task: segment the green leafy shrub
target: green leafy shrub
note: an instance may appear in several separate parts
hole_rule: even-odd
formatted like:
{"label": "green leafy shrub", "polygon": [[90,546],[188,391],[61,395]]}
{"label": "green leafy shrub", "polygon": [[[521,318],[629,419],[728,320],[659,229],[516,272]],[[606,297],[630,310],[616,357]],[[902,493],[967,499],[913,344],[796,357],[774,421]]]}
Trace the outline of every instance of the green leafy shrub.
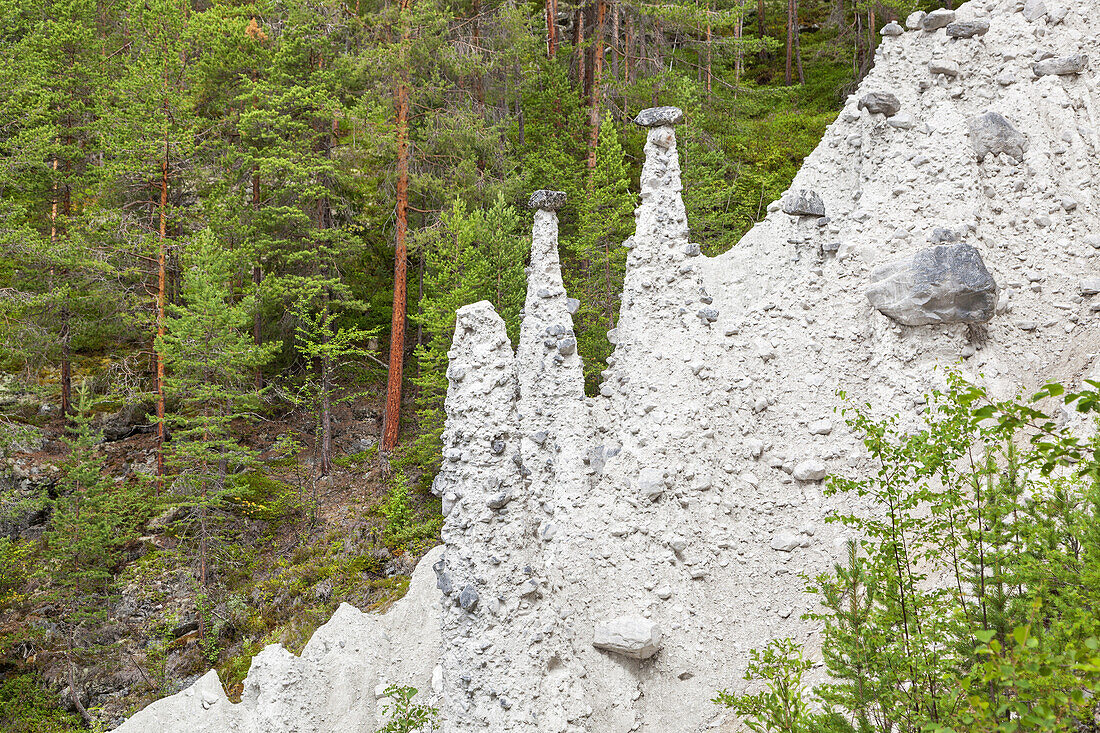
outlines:
{"label": "green leafy shrub", "polygon": [[[1070,395],[1059,385],[1049,384],[1028,403],[994,400],[983,390],[949,373],[946,391],[931,394],[922,430],[905,430],[897,417],[875,420],[866,404],[844,408],[849,427],[861,436],[875,467],[865,478],[830,477],[827,494],[852,493],[869,500],[879,511],[832,517],[855,530],[862,539],[849,543],[847,560],[817,577],[811,587],[823,610],[809,615],[824,625],[822,652],[830,680],[812,690],[822,713],[807,714],[812,729],[891,733],[986,731],[1056,731],[1091,725],[1100,688],[1097,648],[1100,620],[1100,441],[1077,437],[1037,407],[1042,400],[1056,400],[1084,414],[1100,413],[1100,382]],[[751,717],[758,730],[797,730],[789,708],[768,702],[790,698],[794,653],[772,643],[749,671],[769,681],[764,697],[719,695],[715,700]]]}
{"label": "green leafy shrub", "polygon": [[412,687],[390,685],[383,693],[387,700],[387,712],[390,717],[390,721],[376,732],[379,733],[421,733],[435,731],[438,727],[438,710],[429,706],[413,703],[412,698],[417,694],[417,689]]}

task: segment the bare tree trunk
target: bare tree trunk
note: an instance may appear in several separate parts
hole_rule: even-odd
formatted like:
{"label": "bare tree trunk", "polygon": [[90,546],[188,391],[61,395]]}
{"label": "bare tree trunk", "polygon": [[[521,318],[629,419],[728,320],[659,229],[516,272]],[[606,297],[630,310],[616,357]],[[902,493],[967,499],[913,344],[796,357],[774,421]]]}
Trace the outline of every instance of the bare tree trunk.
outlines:
{"label": "bare tree trunk", "polygon": [[[632,17],[627,8],[625,20],[624,59],[624,74],[623,81],[628,84],[632,81],[632,68],[631,53],[634,36],[633,30],[634,26]],[[625,111],[625,99],[624,102],[624,116],[629,116]]]}
{"label": "bare tree trunk", "polygon": [[612,47],[612,78],[617,80],[619,75],[619,63],[620,51],[619,47],[620,33],[620,10],[617,0],[611,0],[610,5],[612,16],[612,26],[611,31]]}
{"label": "bare tree trunk", "polygon": [[87,710],[81,702],[77,693],[75,683],[74,664],[71,659],[72,641],[70,637],[69,644],[69,652],[66,656],[68,671],[67,677],[68,681],[70,698],[74,706],[77,710],[83,720],[90,725],[94,725],[96,721]]}
{"label": "bare tree trunk", "polygon": [[[262,282],[262,270],[261,265],[258,260],[252,267],[252,280],[254,292],[256,296],[256,309],[253,315],[253,336],[254,344],[258,347],[262,345],[261,317],[258,295],[260,286]],[[253,208],[257,213],[260,207],[259,202],[260,172],[257,166],[254,170],[253,181]],[[257,365],[254,378],[256,390],[263,389],[263,376],[262,367]]]}
{"label": "bare tree trunk", "polygon": [[[59,339],[61,347],[60,366],[61,413],[64,418],[71,413],[71,359],[70,314],[67,305],[61,304],[59,315]],[[71,212],[71,192],[67,184],[62,191],[56,179],[56,173],[58,169],[58,161],[55,157],[52,164],[55,177],[50,216],[50,233],[51,253],[56,253],[58,237],[58,198],[62,199],[61,213],[67,218]],[[50,267],[50,286],[52,289],[55,273],[54,268]],[[66,160],[66,172],[71,167]]]}
{"label": "bare tree trunk", "polygon": [[795,35],[797,31],[795,27],[795,11],[794,6],[795,0],[787,0],[787,25],[785,65],[785,84],[789,86],[793,84],[793,75],[792,71],[794,44]]}
{"label": "bare tree trunk", "polygon": [[[472,7],[473,16],[472,21],[472,39],[475,52],[480,50],[480,42],[481,38],[480,31],[481,0],[472,0]],[[484,116],[484,87],[482,74],[478,71],[475,71],[473,81],[475,98],[479,115]]]}
{"label": "bare tree trunk", "polygon": [[605,18],[607,6],[604,0],[597,0],[596,10],[597,14],[594,41],[593,75],[591,89],[589,117],[590,130],[587,167],[590,173],[589,178],[589,186],[590,192],[593,184],[592,172],[596,165],[596,151],[600,122],[602,72],[603,66],[605,42],[604,38]]}
{"label": "bare tree trunk", "polygon": [[843,28],[846,15],[844,4],[844,0],[835,0],[830,12],[827,23],[838,28]]}
{"label": "bare tree trunk", "polygon": [[[167,244],[166,240],[167,224],[167,207],[169,152],[169,108],[166,79],[163,103],[165,123],[163,156],[161,162],[161,182],[159,215],[158,282],[156,320],[157,336],[161,338],[165,335],[165,318],[167,275],[166,269],[167,259]],[[158,422],[157,481],[158,492],[163,488],[165,469],[165,449],[166,435],[165,412],[165,367],[163,353],[156,347],[156,413]]]}
{"label": "bare tree trunk", "polygon": [[[321,361],[322,372],[321,379],[321,395],[322,399],[321,410],[321,446],[318,471],[320,475],[324,476],[329,474],[332,468],[332,431],[331,408],[331,394],[333,387],[332,371],[333,371],[332,359],[326,356]],[[328,344],[329,338],[326,333],[324,340]],[[326,320],[328,315],[326,311]]]}
{"label": "bare tree trunk", "polygon": [[[408,198],[409,149],[408,137],[409,91],[406,65],[402,63],[401,77],[397,84],[396,105],[397,167],[396,204],[396,217],[397,221],[395,254],[394,285],[387,398],[381,450],[390,451],[397,445],[399,431],[402,387],[406,310],[406,297]],[[409,33],[405,16],[411,4],[411,0],[401,0],[401,12],[403,19],[403,44],[408,42]]]}
{"label": "bare tree trunk", "polygon": [[[710,101],[712,89],[712,47],[713,43],[712,22],[711,15],[713,11],[712,3],[708,1],[707,6],[706,41],[706,60],[705,64],[706,72],[706,93],[707,101]],[[740,56],[738,55],[735,62],[735,77],[739,80],[741,68]],[[739,25],[736,25],[734,30],[735,38],[735,43],[738,43],[738,54],[739,52],[739,41],[740,37],[738,31]]]}
{"label": "bare tree trunk", "polygon": [[585,19],[584,6],[582,5],[576,12],[576,23],[575,38],[577,65],[577,77],[578,87],[583,90],[586,89],[586,55],[584,47],[584,33]]}
{"label": "bare tree trunk", "polygon": [[[757,0],[757,12],[758,34],[761,41],[763,41],[766,35],[765,0]],[[765,48],[761,48],[759,55],[761,60],[768,58],[768,53]]]}
{"label": "bare tree trunk", "polygon": [[800,26],[798,0],[791,0],[794,12],[793,15],[794,41],[794,49],[797,66],[798,77],[800,85],[804,85],[805,81],[800,46]]}

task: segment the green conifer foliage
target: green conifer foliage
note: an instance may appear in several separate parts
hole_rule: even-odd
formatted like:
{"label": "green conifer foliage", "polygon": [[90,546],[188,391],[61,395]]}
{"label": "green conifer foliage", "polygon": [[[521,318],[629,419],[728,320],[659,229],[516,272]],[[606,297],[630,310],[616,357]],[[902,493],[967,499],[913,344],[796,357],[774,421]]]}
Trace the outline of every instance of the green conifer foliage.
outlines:
{"label": "green conifer foliage", "polygon": [[231,284],[239,268],[239,253],[228,252],[209,230],[203,230],[188,241],[181,257],[182,269],[181,304],[170,308],[165,335],[157,339],[156,347],[164,356],[168,370],[167,391],[179,407],[168,417],[172,436],[169,464],[175,475],[176,500],[193,507],[189,531],[195,549],[200,601],[210,596],[211,555],[218,542],[217,521],[234,487],[233,476],[252,466],[256,452],[242,442],[234,425],[247,421],[259,407],[258,395],[253,388],[252,376],[256,368],[267,362],[281,345],[278,341],[256,347],[248,331],[255,305],[253,295],[237,296]]}
{"label": "green conifer foliage", "polygon": [[421,314],[414,319],[425,331],[425,340],[415,351],[418,370],[413,382],[419,388],[416,396],[418,435],[410,453],[424,466],[437,466],[444,419],[443,404],[447,387],[447,354],[454,334],[456,310],[461,306],[484,299],[490,301],[504,320],[513,341],[518,337],[519,315],[525,295],[524,265],[530,249],[529,237],[523,236],[520,217],[500,195],[490,209],[469,211],[464,202],[456,198],[450,210],[442,216],[438,227],[419,233],[415,243],[416,250],[423,253],[426,263]]}
{"label": "green conifer foliage", "polygon": [[574,267],[567,271],[567,290],[582,303],[574,319],[579,351],[583,360],[587,391],[592,395],[598,388],[600,374],[605,368],[613,347],[608,341],[606,334],[617,322],[627,251],[621,244],[633,232],[635,199],[630,189],[630,182],[619,137],[611,117],[607,113],[600,127],[596,151],[596,166],[592,169],[588,192],[578,205],[580,213],[576,242]]}

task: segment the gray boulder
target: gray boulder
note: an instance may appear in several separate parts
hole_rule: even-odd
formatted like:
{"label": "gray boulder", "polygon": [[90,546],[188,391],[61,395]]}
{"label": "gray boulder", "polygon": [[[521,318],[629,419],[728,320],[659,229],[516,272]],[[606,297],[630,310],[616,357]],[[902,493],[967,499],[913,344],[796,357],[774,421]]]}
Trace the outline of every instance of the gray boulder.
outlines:
{"label": "gray boulder", "polygon": [[949,24],[946,28],[945,32],[948,37],[960,39],[968,39],[977,36],[983,36],[989,31],[990,23],[988,19],[979,19],[971,21],[959,21]]}
{"label": "gray boulder", "polygon": [[155,406],[150,402],[137,402],[124,405],[119,411],[107,415],[101,419],[102,438],[106,441],[119,441],[137,434],[152,431],[155,427],[150,416],[154,412]]}
{"label": "gray boulder", "polygon": [[873,114],[883,114],[888,117],[890,117],[898,113],[902,107],[900,101],[894,94],[883,92],[873,92],[865,95],[861,98],[858,105],[859,109],[866,109]]}
{"label": "gray boulder", "polygon": [[1088,56],[1084,54],[1077,54],[1071,56],[1051,58],[1037,62],[1032,65],[1032,70],[1036,77],[1040,77],[1048,75],[1068,75],[1079,74],[1088,67]]}
{"label": "gray boulder", "polygon": [[782,210],[788,215],[824,217],[825,213],[823,201],[815,191],[807,189],[797,189],[788,192],[782,202]]}
{"label": "gray boulder", "polygon": [[1004,116],[992,111],[987,112],[968,121],[970,140],[980,162],[989,154],[1005,153],[1018,161],[1022,159],[1025,152],[1028,148],[1027,138],[1012,125]]}
{"label": "gray boulder", "polygon": [[564,206],[568,195],[564,191],[544,190],[538,190],[533,193],[530,198],[528,204],[528,208],[533,209],[552,210],[557,210]]}
{"label": "gray boulder", "polygon": [[903,27],[895,21],[891,21],[884,26],[881,31],[881,35],[885,37],[894,37],[902,35],[904,31]]}
{"label": "gray boulder", "polygon": [[644,127],[654,127],[666,125],[673,125],[682,121],[683,117],[683,113],[681,109],[677,107],[667,106],[644,109],[638,114],[634,120],[635,124]]}
{"label": "gray boulder", "polygon": [[593,645],[597,648],[612,652],[635,659],[646,659],[657,653],[661,644],[661,633],[658,625],[652,620],[639,616],[622,616],[599,625],[594,629]]}
{"label": "gray boulder", "polygon": [[947,26],[955,21],[956,17],[955,11],[941,8],[926,14],[921,21],[921,26],[924,31],[931,32]]}
{"label": "gray boulder", "polygon": [[998,295],[997,286],[984,264],[978,251],[968,243],[939,245],[920,250],[910,257],[878,267],[871,274],[872,284],[865,293],[876,309],[901,324],[911,326],[945,323],[977,323],[989,321],[994,316]]}
{"label": "gray boulder", "polygon": [[908,15],[905,22],[906,28],[913,30],[917,30],[921,28],[921,24],[924,18],[928,14],[924,11],[917,11]]}

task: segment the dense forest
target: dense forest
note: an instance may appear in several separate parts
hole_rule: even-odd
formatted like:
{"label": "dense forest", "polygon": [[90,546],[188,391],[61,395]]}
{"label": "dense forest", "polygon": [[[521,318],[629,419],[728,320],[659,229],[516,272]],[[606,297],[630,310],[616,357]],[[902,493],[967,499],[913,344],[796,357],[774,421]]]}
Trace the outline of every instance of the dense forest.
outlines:
{"label": "dense forest", "polygon": [[574,319],[589,389],[595,390],[611,348],[606,336],[616,317],[645,134],[629,122],[641,108],[670,103],[686,111],[679,140],[691,234],[709,256],[729,250],[780,194],[873,59],[881,27],[919,4],[834,0],[614,0],[338,2],[334,0],[7,0],[0,35],[0,320],[3,366],[0,407],[0,722],[6,731],[49,731],[116,723],[131,711],[217,665],[229,693],[237,695],[251,656],[272,641],[297,649],[342,600],[374,608],[401,594],[416,558],[436,540],[440,510],[429,494],[442,426],[446,360],[457,306],[490,299],[516,336],[530,229],[525,197],[539,187],[565,190],[561,243],[567,288],[582,304]]}

